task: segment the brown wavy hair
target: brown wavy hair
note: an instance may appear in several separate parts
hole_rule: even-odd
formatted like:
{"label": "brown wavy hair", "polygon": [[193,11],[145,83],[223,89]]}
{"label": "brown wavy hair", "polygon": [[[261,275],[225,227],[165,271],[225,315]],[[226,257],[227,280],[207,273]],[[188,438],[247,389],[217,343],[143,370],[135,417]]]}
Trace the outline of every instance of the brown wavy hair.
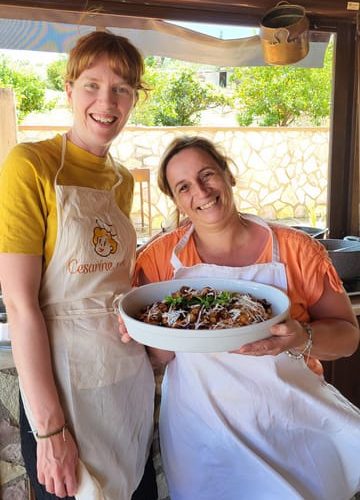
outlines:
{"label": "brown wavy hair", "polygon": [[209,140],[203,137],[195,136],[182,136],[174,139],[168,146],[163,155],[160,163],[157,180],[159,188],[162,192],[173,199],[173,195],[167,179],[166,171],[169,161],[178,153],[183,150],[190,148],[196,148],[204,151],[212,157],[220,168],[222,170],[228,174],[230,179],[231,185],[234,186],[236,182],[234,177],[229,167],[229,163],[233,161],[227,157]]}

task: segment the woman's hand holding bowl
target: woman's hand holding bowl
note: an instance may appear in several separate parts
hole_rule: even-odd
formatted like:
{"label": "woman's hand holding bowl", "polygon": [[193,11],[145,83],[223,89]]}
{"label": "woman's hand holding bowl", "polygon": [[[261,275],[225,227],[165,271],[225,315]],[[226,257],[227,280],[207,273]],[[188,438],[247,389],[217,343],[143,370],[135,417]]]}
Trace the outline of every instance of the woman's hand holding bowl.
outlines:
{"label": "woman's hand holding bowl", "polygon": [[272,355],[274,356],[286,351],[295,349],[300,352],[302,351],[308,339],[308,335],[300,322],[289,318],[287,321],[273,326],[270,329],[272,335],[265,339],[245,344],[240,349],[231,352],[239,354],[255,356]]}

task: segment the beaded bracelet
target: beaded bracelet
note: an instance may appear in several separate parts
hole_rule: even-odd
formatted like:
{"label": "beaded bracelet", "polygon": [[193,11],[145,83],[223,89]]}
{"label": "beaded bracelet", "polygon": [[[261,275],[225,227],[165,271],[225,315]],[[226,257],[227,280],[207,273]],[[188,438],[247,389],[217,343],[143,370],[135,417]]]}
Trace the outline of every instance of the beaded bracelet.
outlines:
{"label": "beaded bracelet", "polygon": [[290,350],[287,350],[286,353],[288,356],[294,359],[303,359],[305,354],[307,354],[307,358],[310,354],[310,353],[313,343],[313,331],[311,326],[307,323],[303,322],[304,323],[301,323],[306,332],[308,336],[308,338],[304,348],[301,353],[295,353]]}
{"label": "beaded bracelet", "polygon": [[36,438],[41,439],[43,439],[51,437],[56,435],[62,433],[63,439],[65,441],[66,441],[65,436],[65,431],[67,428],[66,422],[62,427],[55,430],[49,433],[43,435],[39,435],[37,431],[35,433]]}

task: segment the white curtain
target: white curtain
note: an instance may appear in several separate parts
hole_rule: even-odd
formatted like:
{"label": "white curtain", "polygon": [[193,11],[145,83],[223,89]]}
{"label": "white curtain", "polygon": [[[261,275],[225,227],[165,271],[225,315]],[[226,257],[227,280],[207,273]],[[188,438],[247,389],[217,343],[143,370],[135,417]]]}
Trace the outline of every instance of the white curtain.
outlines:
{"label": "white curtain", "polygon": [[[101,27],[128,38],[137,46],[144,56],[155,55],[174,58],[197,63],[226,67],[265,65],[263,57],[260,39],[257,35],[245,38],[226,40],[203,34],[160,20],[128,17],[122,16],[106,16],[100,19],[108,25]],[[79,24],[69,24],[61,21],[62,17],[61,11],[55,11],[56,17],[56,22],[51,22],[47,20],[10,19],[2,18],[5,14],[4,7],[0,6],[0,48],[23,50],[59,52],[60,53],[68,52],[78,37],[96,29],[96,16],[88,16],[83,19],[79,19]],[[325,36],[319,38],[318,34],[313,34],[309,53],[303,60],[296,64],[303,67],[321,67],[329,38]]]}

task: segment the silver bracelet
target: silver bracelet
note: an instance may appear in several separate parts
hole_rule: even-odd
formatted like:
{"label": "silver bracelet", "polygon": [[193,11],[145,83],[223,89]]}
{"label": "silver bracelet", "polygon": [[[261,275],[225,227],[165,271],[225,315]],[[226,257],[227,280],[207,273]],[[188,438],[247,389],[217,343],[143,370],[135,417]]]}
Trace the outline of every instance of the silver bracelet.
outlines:
{"label": "silver bracelet", "polygon": [[310,354],[310,353],[313,343],[313,332],[312,328],[309,323],[303,322],[301,323],[306,332],[308,336],[308,338],[304,348],[300,353],[293,352],[290,350],[285,351],[287,355],[291,358],[296,359],[303,359],[305,354],[307,354],[307,358]]}

